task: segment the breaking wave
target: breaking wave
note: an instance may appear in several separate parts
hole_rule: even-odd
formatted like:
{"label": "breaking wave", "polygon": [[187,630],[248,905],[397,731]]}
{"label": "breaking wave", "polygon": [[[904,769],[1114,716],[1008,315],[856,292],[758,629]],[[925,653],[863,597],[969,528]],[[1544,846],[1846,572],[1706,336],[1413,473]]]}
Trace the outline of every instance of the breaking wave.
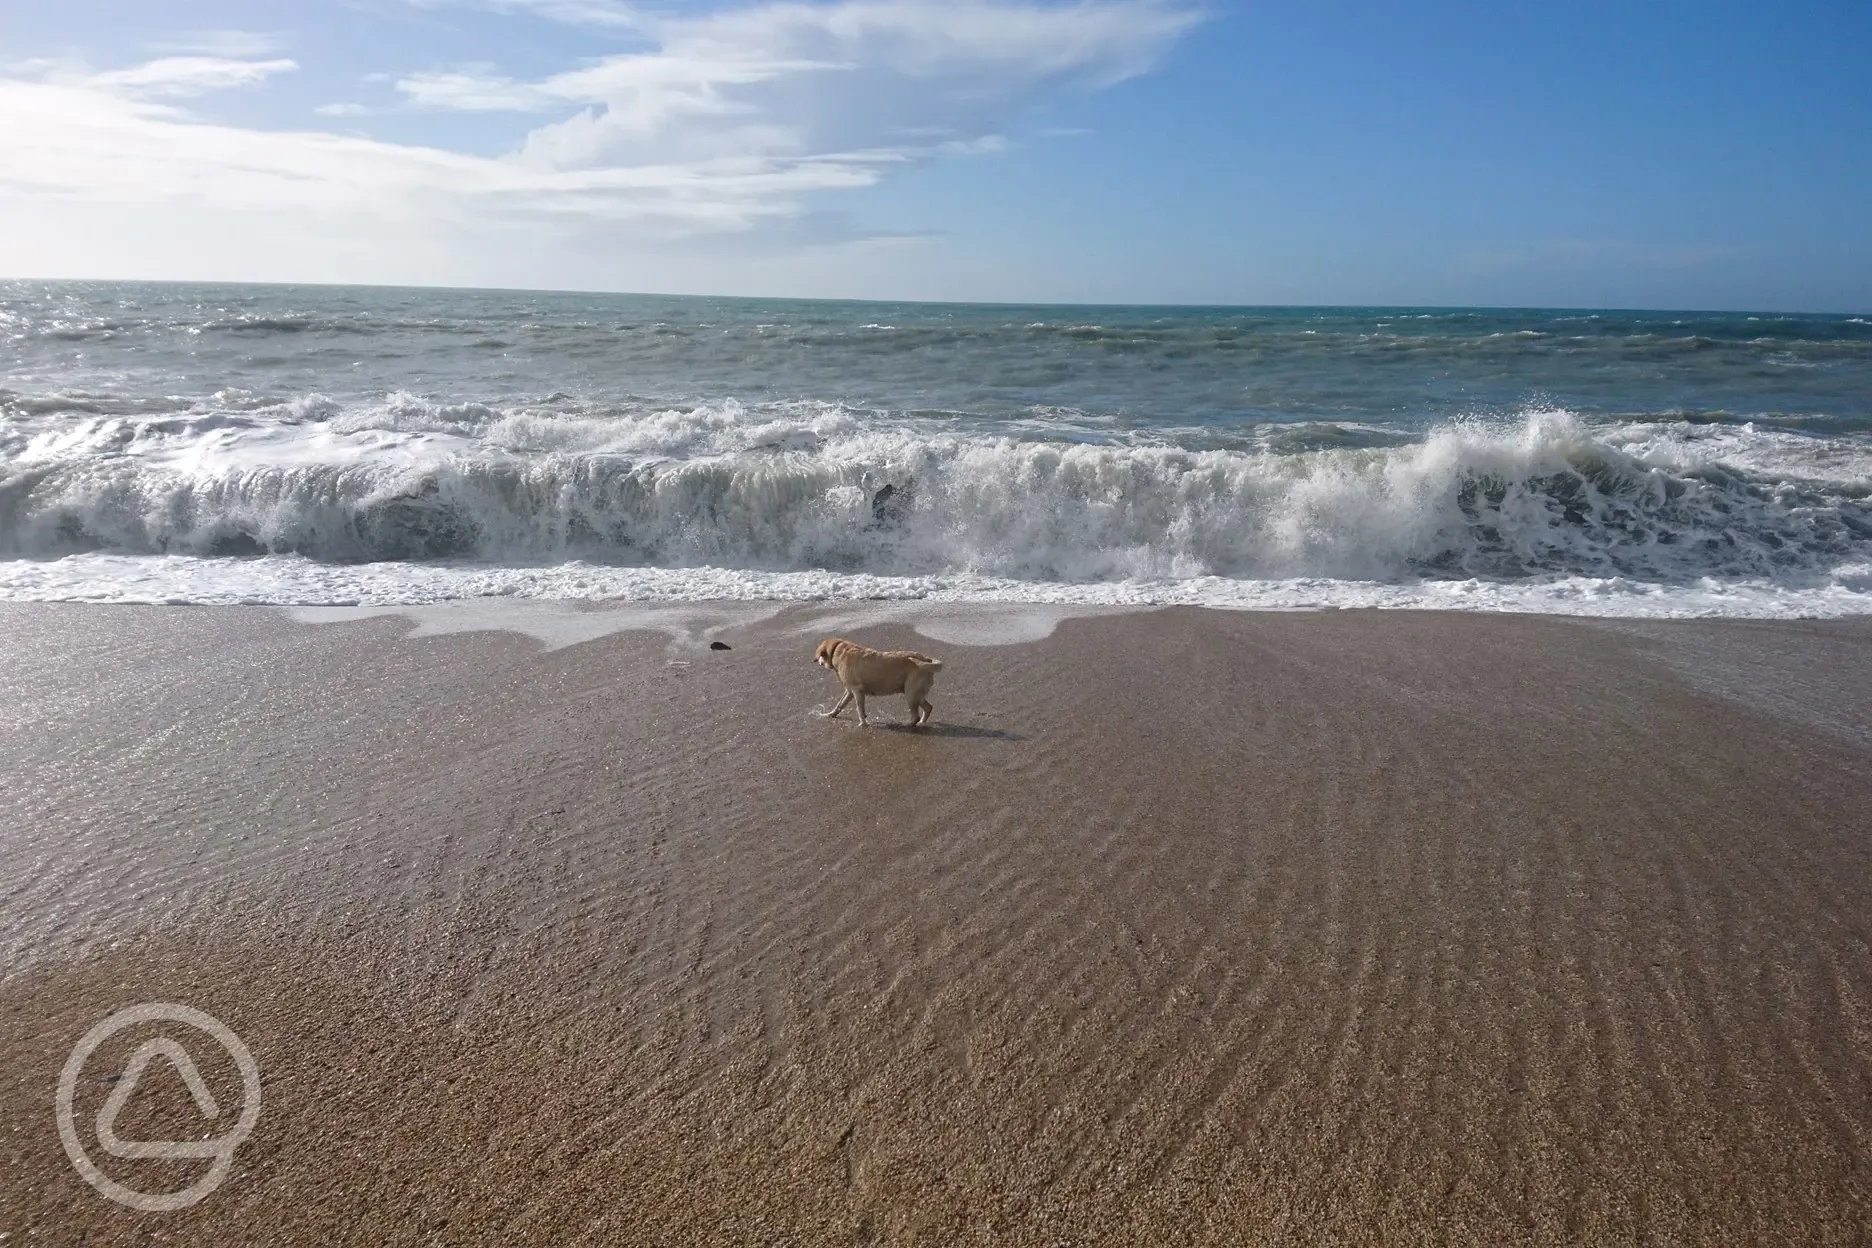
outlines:
{"label": "breaking wave", "polygon": [[213,411],[126,411],[80,399],[44,418],[45,401],[5,395],[0,413],[0,554],[34,559],[89,552],[230,557],[285,553],[331,563],[438,560],[537,565],[571,561],[645,568],[719,567],[778,573],[819,570],[880,576],[976,575],[1053,584],[1189,578],[1486,579],[1617,577],[1666,584],[1713,576],[1799,582],[1872,559],[1872,442],[1739,423],[1585,421],[1562,411],[1532,411],[1511,422],[1450,422],[1423,433],[1333,423],[1261,427],[1221,444],[1179,444],[1172,431],[1122,434],[1049,417],[1050,434],[963,429],[940,413],[878,414],[811,402],[598,412],[548,400],[525,407],[433,403],[403,395],[355,409],[324,399],[219,395]]}

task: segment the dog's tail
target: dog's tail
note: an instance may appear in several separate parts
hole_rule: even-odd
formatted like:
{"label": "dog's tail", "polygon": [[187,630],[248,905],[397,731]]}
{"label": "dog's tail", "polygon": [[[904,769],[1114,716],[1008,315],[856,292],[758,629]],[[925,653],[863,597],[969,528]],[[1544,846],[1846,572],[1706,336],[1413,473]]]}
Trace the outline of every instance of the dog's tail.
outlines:
{"label": "dog's tail", "polygon": [[912,652],[907,656],[921,667],[925,667],[933,671],[939,671],[944,667],[941,661],[919,653]]}

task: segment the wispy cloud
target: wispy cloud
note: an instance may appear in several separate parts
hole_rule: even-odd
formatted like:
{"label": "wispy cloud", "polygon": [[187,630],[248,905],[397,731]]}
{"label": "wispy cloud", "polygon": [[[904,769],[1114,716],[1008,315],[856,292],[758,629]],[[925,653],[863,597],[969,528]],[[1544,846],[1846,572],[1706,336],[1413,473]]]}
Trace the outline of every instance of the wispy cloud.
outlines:
{"label": "wispy cloud", "polygon": [[188,119],[130,94],[102,90],[87,84],[0,82],[0,125],[9,135],[0,148],[0,187],[119,201],[176,198],[229,208],[449,214],[467,209],[568,215],[619,220],[653,220],[711,229],[742,229],[763,217],[789,215],[797,195],[864,184],[870,176],[842,162],[736,160],[562,171],[536,169],[521,162],[319,132],[267,132]]}
{"label": "wispy cloud", "polygon": [[454,6],[471,7],[498,13],[527,15],[576,26],[622,28],[637,28],[647,20],[635,8],[618,0],[410,0],[418,8],[438,8]]}
{"label": "wispy cloud", "polygon": [[463,111],[520,112],[564,107],[567,100],[555,96],[536,85],[516,81],[498,74],[491,65],[469,65],[450,70],[417,72],[402,79],[396,85],[411,102],[420,106]]}
{"label": "wispy cloud", "polygon": [[[459,112],[541,113],[549,117],[502,157],[319,131],[267,131],[202,119],[185,107],[191,97],[257,84],[298,67],[289,59],[190,54],[102,72],[45,63],[0,71],[0,206],[62,198],[105,204],[185,205],[201,218],[302,230],[313,217],[348,238],[388,237],[388,222],[438,241],[531,221],[602,231],[604,239],[767,233],[775,240],[867,235],[819,202],[826,196],[870,186],[910,163],[1000,150],[1004,128],[1026,109],[1059,92],[1099,89],[1150,69],[1199,16],[1166,0],[1087,0],[1074,4],[846,0],[830,4],[768,3],[693,17],[648,17],[610,0],[476,0],[481,6],[554,21],[632,27],[640,49],[534,79],[517,79],[486,63],[406,74],[396,84],[408,107]],[[336,102],[315,110],[324,117],[360,117],[372,110]]]}
{"label": "wispy cloud", "polygon": [[259,83],[271,76],[296,70],[298,65],[288,58],[260,61],[203,56],[175,56],[162,58],[131,68],[81,77],[73,84],[110,92],[145,97],[186,97]]}
{"label": "wispy cloud", "polygon": [[533,82],[517,81],[480,66],[408,75],[397,84],[409,99],[423,106],[482,111],[536,111],[577,107],[573,116],[532,132],[519,155],[528,164],[550,168],[586,168],[633,162],[738,156],[832,156],[840,152],[893,153],[908,159],[928,154],[934,145],[902,142],[903,135],[933,136],[944,143],[975,143],[992,135],[1014,114],[1050,92],[1107,86],[1150,69],[1170,44],[1199,20],[1194,10],[1146,0],[1093,0],[1070,6],[968,2],[944,5],[853,0],[835,5],[771,4],[687,18],[641,19],[655,50],[616,55]]}
{"label": "wispy cloud", "polygon": [[215,29],[194,32],[152,45],[155,51],[168,54],[195,55],[236,59],[248,59],[266,57],[285,50],[285,40],[277,34],[231,29]]}

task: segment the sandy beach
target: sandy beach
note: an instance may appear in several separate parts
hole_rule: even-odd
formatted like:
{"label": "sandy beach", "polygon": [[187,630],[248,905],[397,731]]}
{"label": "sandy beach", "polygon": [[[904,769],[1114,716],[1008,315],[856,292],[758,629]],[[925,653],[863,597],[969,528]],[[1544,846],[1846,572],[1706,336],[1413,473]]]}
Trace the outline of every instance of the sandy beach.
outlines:
{"label": "sandy beach", "polygon": [[[1852,1244],[1872,1231],[1872,621],[1673,623],[1425,613],[1070,612],[1039,608],[762,604],[583,610],[513,604],[402,613],[0,604],[0,1229],[7,1244]],[[186,1211],[140,1214],[98,1196],[60,1147],[53,1092],[76,1040],[116,1008],[147,1001],[188,1003],[233,1028],[259,1061],[265,1105],[224,1186]],[[814,719],[834,691],[810,649],[827,632],[944,657],[931,731]],[[180,1138],[201,1121],[177,1080],[126,1108],[126,1138]],[[202,1162],[121,1159],[110,1173],[154,1191],[186,1186]],[[110,1087],[102,1075],[80,1084],[79,1108],[94,1114]],[[202,1071],[222,1103],[239,1090],[212,1061]]]}

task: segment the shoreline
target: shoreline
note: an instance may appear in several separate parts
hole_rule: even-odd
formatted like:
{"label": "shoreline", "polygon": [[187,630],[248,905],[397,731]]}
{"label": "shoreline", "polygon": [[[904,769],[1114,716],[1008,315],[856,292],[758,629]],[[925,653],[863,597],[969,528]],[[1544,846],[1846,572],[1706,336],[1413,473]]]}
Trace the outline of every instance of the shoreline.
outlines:
{"label": "shoreline", "polygon": [[[310,625],[276,608],[0,606],[13,649],[0,681],[10,775],[0,801],[0,1093],[0,1231],[116,1244],[159,1230],[202,1242],[1074,1243],[1751,1241],[1850,1242],[1872,1232],[1872,848],[1861,831],[1872,783],[1872,621],[1660,621],[1424,612],[1077,611],[1028,605],[708,603],[663,607],[393,609]],[[140,1000],[186,1000],[229,1024],[259,1058],[267,1104],[224,1189],[180,1214],[133,1214],[95,1196],[67,1163],[52,1125],[51,1088],[75,1038],[113,1009]],[[831,682],[809,659],[822,631],[942,656],[933,732],[822,722]],[[187,1121],[186,1100],[150,1109],[149,1129]]]}
{"label": "shoreline", "polygon": [[1550,580],[1341,579],[1322,575],[1257,580],[1216,576],[1169,580],[1055,582],[979,574],[884,575],[819,570],[774,572],[707,566],[669,568],[572,562],[511,564],[472,562],[331,563],[280,554],[248,558],[90,553],[0,562],[0,603],[291,608],[327,606],[432,607],[474,602],[695,606],[716,602],[762,602],[808,607],[857,602],[1247,610],[1368,610],[1550,615],[1584,619],[1836,619],[1872,616],[1865,566],[1849,562],[1795,581],[1742,577],[1663,581],[1577,574]]}

